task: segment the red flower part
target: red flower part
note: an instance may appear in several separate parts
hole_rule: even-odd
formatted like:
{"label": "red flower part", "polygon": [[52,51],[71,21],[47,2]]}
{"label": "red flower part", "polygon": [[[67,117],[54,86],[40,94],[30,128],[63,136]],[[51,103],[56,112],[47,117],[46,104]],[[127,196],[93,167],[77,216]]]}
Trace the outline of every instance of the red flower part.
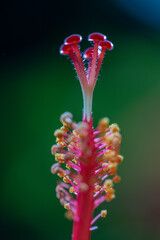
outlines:
{"label": "red flower part", "polygon": [[72,35],[71,35],[64,40],[64,43],[67,44],[76,44],[82,41],[82,36],[78,34],[74,34]]}
{"label": "red flower part", "polygon": [[104,35],[100,33],[93,33],[88,36],[88,41],[95,41],[93,42],[99,41],[97,42],[101,41],[104,41],[107,37]]}
{"label": "red flower part", "polygon": [[99,70],[100,72],[101,64],[102,64],[106,49],[107,50],[112,50],[113,48],[113,43],[109,42],[111,41],[105,40],[107,41],[100,41],[99,44],[99,49],[101,50],[101,54],[99,55],[98,64],[97,62],[96,77],[94,78],[98,78]]}
{"label": "red flower part", "polygon": [[[54,134],[55,135],[57,144],[52,146],[51,152],[55,157],[57,163],[52,166],[51,171],[54,175],[56,173],[63,180],[58,182],[56,189],[56,193],[61,203],[67,211],[66,217],[74,221],[72,240],[90,240],[90,231],[97,229],[98,227],[92,225],[101,217],[106,217],[107,211],[103,210],[95,217],[93,217],[94,209],[98,207],[104,201],[110,201],[115,198],[115,191],[113,188],[113,183],[117,183],[120,181],[120,177],[116,174],[118,165],[122,162],[123,158],[119,153],[119,151],[121,140],[121,136],[119,132],[119,128],[117,124],[113,124],[109,126],[109,122],[108,118],[101,119],[96,130],[93,126],[92,111],[92,98],[93,92],[103,58],[106,50],[110,50],[113,48],[113,44],[108,41],[104,41],[105,35],[97,33],[94,33],[89,36],[89,41],[94,41],[94,47],[86,50],[83,55],[86,60],[88,60],[88,70],[85,70],[81,56],[80,50],[78,44],[82,39],[80,35],[72,35],[65,39],[65,43],[61,46],[60,51],[61,54],[70,56],[76,69],[82,88],[84,102],[83,117],[83,121],[78,124],[73,121],[73,117],[71,113],[67,112],[61,115],[60,120],[63,125],[60,129],[56,130]],[[98,48],[100,49],[98,53]]]}
{"label": "red flower part", "polygon": [[92,58],[91,67],[89,71],[88,81],[89,83],[92,87],[91,88],[93,92],[96,82],[96,67],[98,55],[98,46],[100,41],[104,41],[106,38],[106,36],[100,33],[93,33],[89,35],[88,39],[89,41],[93,41],[94,43],[93,57]]}
{"label": "red flower part", "polygon": [[93,53],[93,47],[91,47],[87,48],[84,52],[83,57],[86,59],[90,59],[92,57]]}
{"label": "red flower part", "polygon": [[68,44],[68,45],[63,44],[62,46],[61,44],[60,51],[61,56],[62,55],[66,55],[71,54],[72,51],[73,53],[73,49],[72,44]]}

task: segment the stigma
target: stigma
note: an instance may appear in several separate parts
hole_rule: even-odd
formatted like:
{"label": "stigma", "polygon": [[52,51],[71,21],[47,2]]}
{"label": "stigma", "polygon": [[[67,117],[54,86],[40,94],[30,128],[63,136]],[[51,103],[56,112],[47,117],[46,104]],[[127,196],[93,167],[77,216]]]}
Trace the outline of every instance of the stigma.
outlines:
{"label": "stigma", "polygon": [[79,44],[82,40],[82,36],[78,34],[75,34],[71,35],[65,39],[64,43],[61,47],[59,52],[63,55],[69,55],[73,63],[77,73],[80,83],[82,91],[83,99],[83,119],[87,120],[89,122],[91,118],[92,112],[92,105],[93,93],[99,73],[103,60],[106,50],[111,50],[113,49],[113,45],[110,41],[106,40],[107,38],[106,36],[100,33],[93,33],[88,36],[88,41],[90,41],[93,45],[93,47],[89,47],[89,48],[85,50],[83,54],[81,53]]}

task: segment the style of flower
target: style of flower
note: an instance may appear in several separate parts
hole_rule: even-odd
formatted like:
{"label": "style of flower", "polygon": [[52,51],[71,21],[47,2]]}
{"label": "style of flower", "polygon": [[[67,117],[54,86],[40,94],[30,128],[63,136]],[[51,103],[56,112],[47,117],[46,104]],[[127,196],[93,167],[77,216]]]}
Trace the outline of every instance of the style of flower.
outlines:
{"label": "style of flower", "polygon": [[118,125],[114,124],[109,125],[109,118],[104,118],[99,121],[97,128],[94,129],[93,125],[92,110],[92,99],[95,86],[106,50],[113,50],[113,44],[107,40],[105,35],[98,33],[91,33],[87,39],[95,45],[84,51],[83,57],[88,63],[88,69],[85,68],[82,59],[79,44],[83,38],[77,34],[72,35],[65,39],[64,43],[60,49],[60,53],[64,55],[69,55],[74,65],[81,85],[84,105],[82,122],[78,123],[75,122],[71,113],[67,112],[61,115],[60,120],[63,125],[62,127],[54,132],[57,144],[52,146],[51,152],[55,157],[57,163],[53,164],[51,171],[53,174],[57,174],[63,180],[58,182],[56,189],[56,193],[61,203],[67,211],[66,213],[66,217],[74,221],[73,227],[72,240],[89,240],[91,236],[91,231],[98,228],[94,224],[99,217],[105,218],[107,214],[107,210],[103,210],[95,217],[93,217],[94,211],[99,205],[105,201],[108,202],[115,198],[115,191],[113,187],[114,183],[118,183],[121,179],[117,174],[117,166],[122,162],[123,158],[119,153],[121,138]]}

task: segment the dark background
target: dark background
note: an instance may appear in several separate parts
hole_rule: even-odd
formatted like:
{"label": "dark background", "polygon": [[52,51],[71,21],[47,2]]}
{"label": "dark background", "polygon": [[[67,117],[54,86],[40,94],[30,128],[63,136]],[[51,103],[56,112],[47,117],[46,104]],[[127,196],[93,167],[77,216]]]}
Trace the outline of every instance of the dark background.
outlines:
{"label": "dark background", "polygon": [[82,52],[88,45],[87,35],[95,31],[104,33],[114,43],[115,49],[106,55],[94,96],[93,108],[94,126],[101,117],[108,116],[112,122],[116,122],[120,125],[123,138],[121,152],[124,156],[125,161],[118,169],[123,180],[116,186],[116,199],[110,203],[104,203],[99,209],[107,208],[109,214],[105,220],[100,219],[98,223],[99,229],[92,234],[92,239],[129,240],[160,239],[160,159],[159,155],[160,143],[159,139],[160,133],[160,28],[160,4],[158,0],[131,0],[67,1],[53,1],[21,0],[9,1],[1,1],[0,12],[0,71],[1,91],[0,95],[1,109],[1,166],[0,229],[1,239],[23,240],[71,239],[71,233],[72,223],[64,218],[64,210],[56,198],[54,189],[56,185],[57,177],[51,175],[50,168],[54,161],[49,149],[54,142],[53,131],[60,126],[59,115],[65,111],[72,111],[75,121],[81,121],[82,109],[82,100],[80,88],[73,67],[65,57],[59,55],[59,48],[65,37],[76,32],[83,36],[81,47]]}

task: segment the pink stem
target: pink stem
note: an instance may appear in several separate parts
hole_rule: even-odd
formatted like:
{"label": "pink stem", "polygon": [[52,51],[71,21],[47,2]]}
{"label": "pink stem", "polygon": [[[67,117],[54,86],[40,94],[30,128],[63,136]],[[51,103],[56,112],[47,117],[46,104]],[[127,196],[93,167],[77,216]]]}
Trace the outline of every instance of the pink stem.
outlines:
{"label": "pink stem", "polygon": [[[93,52],[93,56],[91,65],[91,69],[88,82],[89,82],[90,85],[95,85],[96,79],[95,80],[96,74],[96,66],[98,54],[98,43],[100,42],[96,41],[95,42]],[[93,87],[92,89],[94,89]]]}
{"label": "pink stem", "polygon": [[77,204],[74,223],[73,228],[72,240],[90,240],[91,232],[90,234],[90,229],[94,208],[94,196],[93,198],[94,192],[94,181],[93,181],[95,174],[95,147],[93,139],[94,139],[93,126],[92,121],[92,117],[91,117],[89,122],[88,123],[85,119],[83,120],[89,124],[89,130],[87,142],[88,147],[91,149],[92,153],[91,155],[86,157],[86,152],[82,153],[86,159],[86,164],[81,164],[81,169],[80,173],[82,181],[79,184],[82,182],[86,184],[87,184],[88,188],[87,190],[78,190],[77,199]]}
{"label": "pink stem", "polygon": [[102,64],[105,52],[105,49],[102,49],[102,50],[99,57],[97,65],[96,74],[96,80],[98,77],[98,75]]}

